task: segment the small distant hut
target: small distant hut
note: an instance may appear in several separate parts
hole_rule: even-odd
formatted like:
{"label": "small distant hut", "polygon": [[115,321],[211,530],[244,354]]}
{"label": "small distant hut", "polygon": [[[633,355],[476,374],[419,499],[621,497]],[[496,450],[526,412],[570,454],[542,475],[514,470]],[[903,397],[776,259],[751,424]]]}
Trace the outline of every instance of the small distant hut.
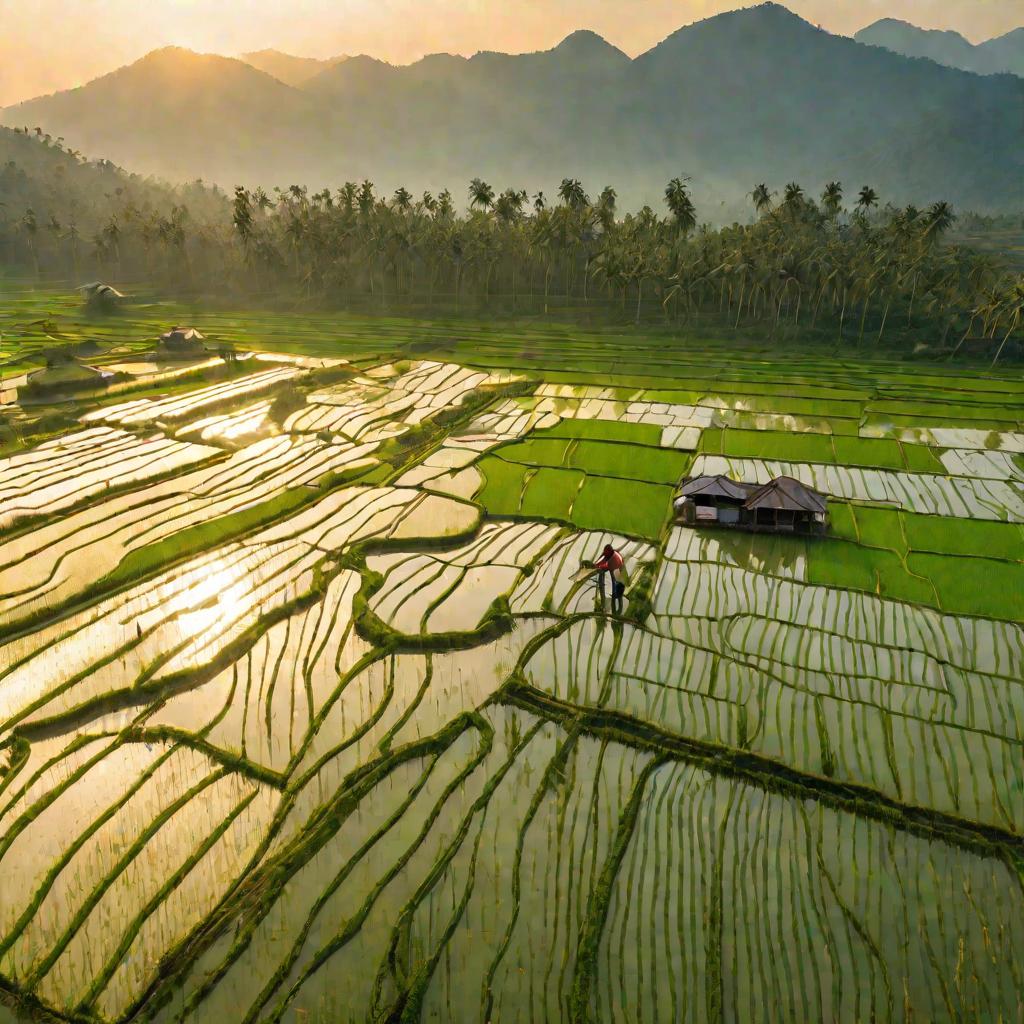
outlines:
{"label": "small distant hut", "polygon": [[683,482],[675,502],[676,516],[682,523],[693,526],[717,525],[761,532],[820,534],[825,532],[827,525],[827,500],[825,496],[789,476],[780,476],[763,485],[733,481],[724,475],[696,477]]}
{"label": "small distant hut", "polygon": [[177,326],[161,335],[157,353],[167,358],[182,359],[201,358],[206,355],[207,351],[204,344],[205,338],[196,328]]}
{"label": "small distant hut", "polygon": [[100,282],[92,282],[82,286],[78,289],[84,296],[87,306],[94,309],[111,309],[116,306],[125,298],[124,294],[108,284]]}

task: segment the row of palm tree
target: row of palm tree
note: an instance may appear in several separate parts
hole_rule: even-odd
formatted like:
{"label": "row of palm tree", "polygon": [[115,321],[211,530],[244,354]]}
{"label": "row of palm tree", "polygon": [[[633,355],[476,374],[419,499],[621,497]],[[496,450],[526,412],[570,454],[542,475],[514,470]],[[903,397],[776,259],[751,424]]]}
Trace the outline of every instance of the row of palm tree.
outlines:
{"label": "row of palm tree", "polygon": [[845,210],[843,184],[830,181],[816,201],[796,182],[787,184],[780,197],[761,183],[749,193],[755,215],[751,222],[714,229],[699,225],[686,178],[669,181],[664,193],[667,217],[647,207],[619,217],[615,190],[608,187],[592,200],[577,179],[563,179],[551,204],[543,194],[508,188],[500,193],[481,178],[469,182],[466,214],[458,214],[450,192],[416,198],[402,187],[390,197],[378,197],[370,181],[312,194],[297,186],[269,195],[237,188],[232,215],[250,273],[265,280],[287,275],[310,296],[365,294],[381,304],[451,299],[458,309],[469,299],[485,306],[505,303],[513,310],[559,307],[631,306],[635,322],[654,309],[667,321],[719,320],[735,327],[765,323],[773,335],[788,324],[816,329],[831,322],[838,339],[881,344],[893,326],[938,328],[942,347],[957,326],[965,326],[958,350],[980,323],[982,339],[994,339],[1004,330],[996,358],[1021,325],[1012,300],[1022,286],[992,258],[965,247],[942,243],[957,217],[948,202],[938,201],[927,208],[882,206],[875,189],[861,187],[851,210]]}
{"label": "row of palm tree", "polygon": [[954,353],[981,338],[999,359],[1024,328],[1019,304],[1023,284],[990,256],[943,240],[957,216],[943,200],[926,208],[886,206],[871,186],[861,187],[848,207],[842,183],[830,181],[816,199],[793,181],[776,194],[763,182],[750,191],[750,221],[714,228],[700,224],[687,177],[679,176],[666,184],[662,214],[648,206],[622,214],[612,186],[592,197],[577,178],[564,178],[551,198],[511,187],[500,191],[479,177],[470,181],[462,204],[447,190],[415,196],[405,187],[383,196],[369,180],[311,193],[306,187],[235,189],[232,197],[198,184],[193,193],[152,201],[129,189],[83,232],[87,200],[65,218],[0,208],[0,242],[39,274],[46,259],[77,277],[87,264],[114,278],[141,277],[176,290],[233,289],[241,293],[298,297],[319,304],[367,304],[380,309],[413,308],[583,314],[766,331],[771,337],[797,332],[847,343],[883,345],[894,334],[924,338]]}

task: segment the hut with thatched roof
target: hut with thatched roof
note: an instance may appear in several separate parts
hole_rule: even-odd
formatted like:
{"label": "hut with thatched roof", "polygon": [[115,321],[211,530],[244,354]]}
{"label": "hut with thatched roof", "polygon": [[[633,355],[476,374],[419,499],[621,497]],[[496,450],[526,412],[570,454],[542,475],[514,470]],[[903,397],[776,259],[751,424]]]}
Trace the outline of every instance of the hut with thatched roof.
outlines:
{"label": "hut with thatched roof", "polygon": [[203,358],[208,354],[204,344],[205,338],[199,331],[191,327],[177,326],[161,335],[157,350],[158,354],[164,358],[179,359]]}
{"label": "hut with thatched roof", "polygon": [[827,527],[827,500],[825,496],[789,476],[780,476],[763,485],[734,481],[722,475],[693,477],[683,481],[674,503],[677,519],[686,525],[696,526],[717,525],[756,531],[810,534],[824,533]]}
{"label": "hut with thatched roof", "polygon": [[101,282],[91,282],[77,288],[83,295],[88,306],[94,309],[112,309],[125,298],[124,294],[108,284]]}

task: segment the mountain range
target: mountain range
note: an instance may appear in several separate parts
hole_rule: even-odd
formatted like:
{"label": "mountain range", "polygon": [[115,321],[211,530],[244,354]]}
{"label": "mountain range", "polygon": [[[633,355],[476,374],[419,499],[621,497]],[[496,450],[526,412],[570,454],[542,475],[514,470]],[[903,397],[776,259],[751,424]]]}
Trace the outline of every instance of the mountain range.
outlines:
{"label": "mountain range", "polygon": [[286,84],[297,87],[301,86],[319,73],[347,59],[345,55],[324,59],[296,56],[274,49],[264,49],[241,54],[239,59],[245,63],[268,74]]}
{"label": "mountain range", "polygon": [[926,58],[947,66],[981,74],[1009,73],[1024,76],[1024,26],[979,44],[973,44],[958,32],[923,29],[901,20],[886,18],[875,22],[856,33],[854,37],[857,41],[869,45],[880,46],[908,57]]}
{"label": "mountain range", "polygon": [[777,188],[792,179],[815,191],[828,179],[842,179],[850,192],[869,182],[889,201],[925,203],[938,198],[983,211],[1024,207],[1024,79],[1006,75],[980,76],[821,31],[775,3],[719,15],[685,27],[634,60],[592,32],[575,32],[552,50],[520,55],[484,52],[469,58],[436,53],[408,66],[394,66],[364,55],[309,65],[277,54],[247,55],[249,61],[164,48],[88,84],[1,110],[0,123],[40,127],[90,155],[103,155],[135,170],[175,180],[201,178],[224,185],[331,184],[368,177],[385,189],[462,189],[470,177],[550,193],[564,176],[577,177],[595,191],[610,182],[626,207],[658,202],[667,179],[688,174],[702,216],[712,221],[739,214],[745,193],[762,180]]}

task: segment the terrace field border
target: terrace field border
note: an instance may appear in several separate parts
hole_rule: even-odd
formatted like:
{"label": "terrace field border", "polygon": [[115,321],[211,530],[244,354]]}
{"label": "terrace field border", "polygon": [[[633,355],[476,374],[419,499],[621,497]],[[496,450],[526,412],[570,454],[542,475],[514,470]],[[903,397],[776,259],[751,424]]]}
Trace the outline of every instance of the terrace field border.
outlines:
{"label": "terrace field border", "polygon": [[588,1024],[591,1019],[589,1006],[601,935],[606,924],[614,885],[627,850],[632,840],[641,805],[644,800],[649,779],[654,772],[670,761],[663,753],[652,757],[636,776],[630,796],[621,812],[612,843],[601,869],[597,882],[591,890],[585,918],[580,930],[569,1007],[569,1020],[574,1024]]}
{"label": "terrace field border", "polygon": [[[230,457],[230,451],[221,450],[193,463],[167,470],[139,481],[128,481],[108,488],[96,494],[81,499],[55,512],[32,514],[22,517],[6,528],[0,526],[0,543],[4,543],[58,522],[77,513],[87,510],[97,504],[173,480],[199,470],[208,469],[227,461]],[[183,444],[191,444],[186,441],[179,441]],[[31,447],[19,450],[30,451]],[[134,430],[126,431],[135,434]]]}
{"label": "terrace field border", "polygon": [[[1016,620],[987,615],[949,611],[937,605],[928,605],[902,598],[890,597],[871,591],[852,586],[839,587],[826,583],[816,583],[809,580],[794,580],[790,577],[782,576],[767,570],[757,570],[756,574],[769,579],[855,594],[866,594],[875,596],[883,600],[927,610],[942,615],[955,617],[1016,624]],[[729,563],[706,559],[700,560],[696,563],[666,558],[664,560],[679,565],[695,564],[712,565],[719,565],[726,568],[732,567],[745,572],[754,572],[740,565],[730,566]],[[897,554],[894,550],[865,544],[846,538],[826,535],[823,540],[881,551],[892,551]],[[948,553],[912,550],[907,553],[936,554],[942,557],[972,559],[978,560],[984,557],[958,553]],[[719,527],[700,527],[709,536],[728,534],[735,537],[734,531]],[[906,511],[895,506],[877,504],[871,505],[864,501],[857,503],[865,507],[889,509],[893,511]],[[931,513],[911,513],[917,515],[929,515],[939,519],[950,518]],[[1011,560],[994,558],[1010,565],[1021,564]],[[907,569],[908,574],[920,579],[925,579]],[[667,524],[670,530],[675,524],[671,520]],[[811,538],[809,543],[818,543],[818,538]]]}
{"label": "terrace field border", "polygon": [[[483,817],[487,814],[490,797],[544,724],[539,719],[518,741],[508,753],[507,757],[487,779],[477,798],[464,812],[462,824],[401,911],[393,928],[389,947],[375,981],[372,1005],[379,1005],[380,986],[387,965],[397,986],[399,972],[396,963],[403,933],[407,930],[410,919],[460,850],[476,816],[480,813],[481,819],[470,862],[468,883],[430,959],[416,965],[411,977],[399,991],[394,1002],[378,1014],[378,1019],[413,1024],[420,1019],[420,1010],[427,986],[446,945],[464,912],[472,893],[472,885],[482,832]],[[280,1014],[275,1014],[269,1019],[275,1024],[279,1024]],[[427,834],[426,827],[421,834],[420,842]]]}
{"label": "terrace field border", "polygon": [[[178,748],[172,744],[159,755],[141,772],[118,800],[110,804],[81,831],[53,863],[41,880],[25,908],[6,937],[0,939],[0,958],[6,954],[36,913],[58,878],[69,865],[76,855],[102,826],[114,818],[117,814],[146,784],[161,767],[172,758]],[[125,745],[124,740],[118,743],[119,749]],[[6,845],[3,853],[10,848]]]}
{"label": "terrace field border", "polygon": [[[301,383],[310,371],[300,371],[296,374],[273,382],[254,393],[248,390],[242,390],[222,396],[208,403],[190,407],[172,415],[165,413],[145,421],[137,421],[136,425],[147,424],[153,426],[163,423],[168,425],[168,431],[172,437],[184,426],[198,418],[203,418],[232,410],[236,407],[250,403],[258,396],[259,400],[273,399],[290,390],[301,389]],[[91,421],[115,427],[122,425],[119,421],[100,416]],[[236,383],[244,381],[246,374],[223,382]],[[194,392],[181,388],[183,397]],[[256,374],[274,372],[271,370],[259,370]],[[204,389],[196,388],[195,394]],[[95,411],[106,407],[102,405]],[[111,402],[116,405],[121,403]]]}
{"label": "terrace field border", "polygon": [[[260,864],[252,873],[241,876],[212,912],[160,959],[154,979],[124,1016],[129,1020],[145,1008],[152,1015],[170,998],[173,984],[241,915],[242,919],[228,955],[190,995],[183,1012],[190,1015],[223,976],[238,953],[248,945],[257,924],[266,915],[288,879],[320,850],[357,808],[361,799],[395,768],[408,761],[442,753],[469,729],[475,729],[481,736],[480,748],[463,769],[467,774],[476,769],[493,746],[493,728],[479,712],[462,712],[434,733],[409,742],[355,767],[344,779],[333,796],[318,807],[302,832],[268,860],[263,860],[258,850],[252,861]],[[279,824],[288,806],[281,807],[274,818]],[[273,824],[261,848],[265,850],[274,831]],[[438,806],[425,828],[430,827],[441,810]]]}
{"label": "terrace field border", "polygon": [[314,578],[309,589],[259,615],[252,623],[219,650],[215,656],[201,666],[179,670],[154,681],[149,678],[161,665],[151,666],[144,675],[132,685],[91,697],[68,709],[23,725],[24,719],[50,701],[57,692],[65,692],[99,667],[121,656],[123,648],[113,651],[101,664],[94,664],[63,684],[60,688],[41,697],[8,721],[10,733],[29,739],[55,731],[66,731],[103,714],[151,703],[195,688],[209,681],[248,652],[274,624],[312,606],[323,598],[329,579],[323,571],[324,558],[313,567]]}
{"label": "terrace field border", "polygon": [[[0,643],[18,639],[46,624],[54,622],[91,607],[99,600],[117,596],[125,591],[225,545],[242,542],[279,521],[283,499],[289,494],[308,495],[287,509],[289,515],[298,514],[335,492],[359,483],[366,476],[376,471],[377,466],[356,465],[340,472],[329,473],[320,479],[327,480],[327,486],[321,489],[308,485],[297,485],[283,490],[275,497],[182,530],[159,540],[128,551],[111,572],[94,581],[81,591],[56,604],[41,609],[11,623],[0,624]],[[146,552],[180,544],[182,536],[191,533],[202,535],[212,524],[225,523],[232,520],[243,524],[233,531],[229,525],[204,543],[180,552],[179,556],[148,564]],[[267,509],[266,515],[255,515],[261,509]]]}
{"label": "terrace field border", "polygon": [[259,794],[258,787],[241,799],[222,821],[217,823],[206,838],[194,848],[132,920],[122,935],[120,941],[73,1010],[74,1014],[95,1014],[94,1005],[116,973],[126,955],[149,918],[214,847]]}
{"label": "terrace field border", "polygon": [[513,909],[501,940],[496,947],[483,982],[481,992],[482,1019],[490,1021],[493,1007],[493,995],[492,986],[498,969],[510,945],[520,913],[522,885],[521,868],[526,836],[543,800],[563,775],[566,763],[576,744],[579,732],[572,724],[559,723],[566,733],[548,763],[541,779],[535,790],[519,828],[513,861],[512,888]]}
{"label": "terrace field border", "polygon": [[[332,896],[370,849],[392,829],[426,785],[441,755],[436,753],[432,758],[429,765],[393,813],[373,832],[335,876],[310,907],[304,926],[300,929],[291,950],[257,996],[243,1022],[253,1021],[271,999],[292,969],[311,930],[316,918]],[[234,963],[238,954],[233,946],[224,960]],[[467,777],[465,767],[455,776],[460,782]]]}
{"label": "terrace field border", "polygon": [[30,989],[35,988],[56,962],[109,888],[131,862],[143,852],[149,840],[182,809],[207,788],[230,774],[227,769],[219,768],[198,781],[157,815],[127,848],[109,873],[90,894],[75,914],[56,943],[42,961],[35,964],[22,983],[23,987]]}
{"label": "terrace field border", "polygon": [[495,697],[495,702],[514,706],[540,717],[559,722],[572,721],[583,733],[644,749],[690,763],[714,774],[749,783],[767,792],[777,792],[797,800],[812,799],[842,811],[867,817],[928,839],[937,839],[989,856],[1002,856],[1019,875],[1024,886],[1024,836],[994,825],[985,824],[937,810],[896,800],[870,787],[850,782],[839,782],[822,775],[799,771],[771,758],[708,741],[675,734],[621,711],[572,704],[530,686],[523,677],[514,673]]}
{"label": "terrace field border", "polygon": [[[827,805],[829,798],[836,801],[847,800],[851,805],[851,813],[862,813],[866,817],[873,816],[895,828],[902,828],[912,832],[917,828],[921,830],[921,834],[966,846],[976,842],[978,851],[990,856],[1001,855],[1007,856],[1024,878],[1024,862],[1019,847],[1021,840],[1016,833],[993,826],[986,826],[950,815],[909,804],[888,800],[889,805],[878,807],[880,794],[876,791],[856,784],[837,783],[833,780],[790,769],[784,769],[795,777],[779,780],[778,763],[729,746],[710,744],[704,744],[721,750],[721,759],[729,766],[719,772],[728,776],[743,778],[744,771],[750,775],[748,781],[761,780],[755,784],[766,790],[770,785],[792,788],[789,794],[795,798],[819,800]],[[530,692],[524,695],[516,690],[519,681],[510,677],[502,687],[503,698],[511,695],[511,699],[496,700],[491,699],[480,707],[484,708],[490,703],[519,708],[532,714],[538,714],[542,721],[556,722],[564,727],[573,729],[575,736],[580,729],[587,734],[626,743],[634,747],[649,747],[650,737],[644,737],[641,733],[651,728],[649,724],[624,713],[611,711],[605,708],[582,708],[562,701],[563,706],[556,709],[548,708],[547,713],[539,712],[516,700],[534,700],[551,696],[530,686],[523,687]],[[539,634],[525,646],[520,656],[521,663],[528,647],[536,642],[547,642],[555,628],[566,629],[573,622],[590,617],[590,613],[579,613],[573,616],[567,616],[553,627]],[[396,542],[398,549],[410,552],[419,541],[434,547],[448,547],[455,535],[442,538],[404,538]],[[663,729],[658,731],[664,735],[655,738],[657,746],[667,746],[671,743],[698,744],[704,742],[689,739]],[[670,753],[666,749],[657,754],[655,759],[659,764],[671,759],[683,760],[689,763],[696,763],[690,755]],[[28,742],[19,733],[15,733],[0,749],[10,745],[13,760],[13,751]],[[665,529],[656,550],[659,565],[664,556]],[[12,772],[10,778],[5,774],[0,776],[0,794],[12,780],[17,772]],[[414,635],[398,634],[400,643],[421,639]],[[364,563],[360,576],[360,592],[365,584],[368,572]],[[485,516],[481,515],[472,530],[472,535],[476,536]],[[335,560],[340,567],[350,552],[346,551]],[[716,755],[714,751],[704,751],[709,762],[714,762]],[[374,656],[383,656],[394,652],[390,650],[373,651]],[[950,839],[959,827],[965,834],[957,839]],[[413,987],[407,987],[405,994],[406,999],[415,995]],[[460,637],[466,634],[450,633],[437,636]],[[419,649],[414,643],[408,653],[420,653]],[[317,568],[317,577],[323,575],[323,562]],[[500,521],[517,517],[504,516],[494,517]],[[615,735],[617,730],[630,739],[622,739]],[[622,817],[616,835],[620,836],[623,826]],[[527,521],[538,521],[537,517],[521,517]],[[404,1005],[392,1007],[397,1015]],[[352,623],[356,623],[357,617],[354,605]],[[425,684],[429,684],[430,672],[429,666]],[[634,786],[634,793],[639,801],[643,794],[637,794]],[[899,819],[908,816],[910,824]],[[392,935],[398,936],[398,923]],[[6,979],[0,979],[1,992]],[[382,748],[381,753],[385,755],[391,752]],[[477,502],[463,502],[467,504],[479,506]],[[862,809],[857,801],[863,801],[865,805]],[[427,660],[430,665],[430,656],[427,650]],[[977,836],[978,830],[983,830],[983,834]],[[592,915],[588,915],[587,922],[591,921]],[[635,735],[630,734],[630,729],[634,729]],[[561,716],[554,714],[555,710],[559,711]],[[465,821],[471,820],[468,813]],[[297,838],[302,838],[305,833],[301,833]],[[175,735],[173,739],[184,739]],[[763,760],[767,765],[759,765]],[[628,831],[632,835],[632,825]],[[296,613],[290,610],[289,616]],[[977,618],[990,618],[984,615]],[[142,729],[138,735],[145,734]],[[266,631],[261,629],[260,636]],[[238,887],[232,886],[232,892]],[[507,613],[507,608],[500,610]],[[910,604],[914,602],[899,602]],[[289,764],[289,771],[293,770]]]}

